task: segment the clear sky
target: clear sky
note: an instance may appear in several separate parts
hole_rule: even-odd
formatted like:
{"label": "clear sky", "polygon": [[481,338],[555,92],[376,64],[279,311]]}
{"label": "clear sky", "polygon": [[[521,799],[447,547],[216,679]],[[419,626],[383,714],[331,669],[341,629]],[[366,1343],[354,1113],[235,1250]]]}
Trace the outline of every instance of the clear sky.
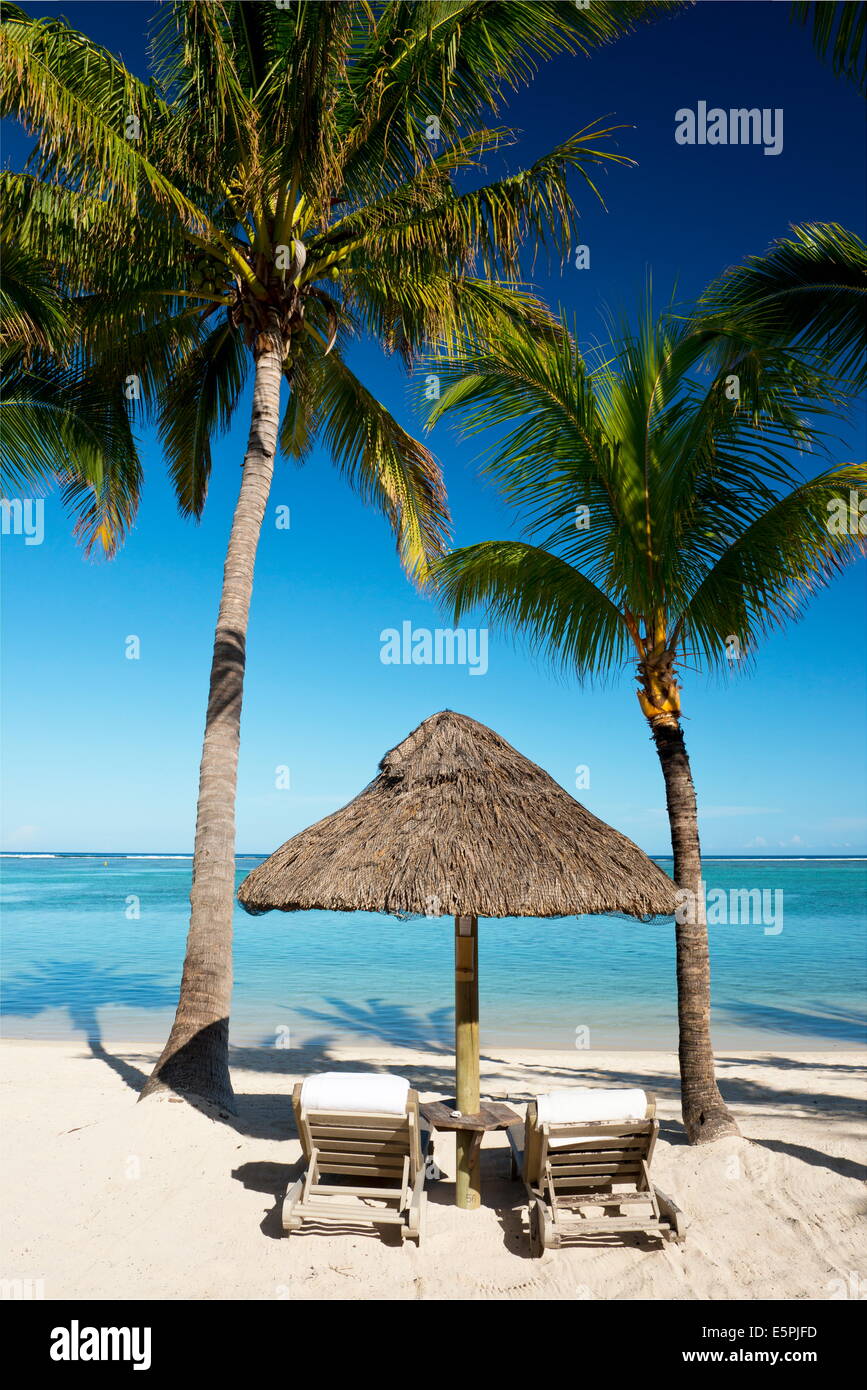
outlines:
{"label": "clear sky", "polygon": [[[427,716],[446,705],[489,724],[573,792],[577,765],[590,766],[590,784],[577,797],[652,853],[669,853],[661,772],[626,669],[603,688],[580,688],[492,634],[486,675],[471,675],[468,667],[382,665],[380,633],[387,628],[449,625],[403,578],[386,525],[350,493],[320,450],[301,471],[280,461],[259,552],[250,628],[238,798],[238,851],[268,853],[292,833],[346,801],[370,779],[380,756]],[[611,114],[626,125],[619,147],[639,163],[603,178],[607,213],[578,188],[590,269],[537,267],[535,281],[551,301],[564,303],[587,340],[604,333],[600,310],[635,304],[649,268],[662,303],[675,283],[686,301],[729,264],[764,248],[796,221],[838,221],[864,235],[864,114],[858,93],[817,59],[806,31],[791,25],[783,3],[703,3],[585,58],[548,63],[531,88],[516,94],[503,118],[526,133],[507,160],[516,168],[592,120]],[[248,425],[245,402],[232,433],[219,442],[206,514],[200,526],[178,517],[153,433],[142,436],[147,483],[138,522],[120,556],[110,564],[84,561],[58,500],[47,499],[44,543],[27,547],[22,536],[4,536],[4,849],[13,851],[78,850],[187,852],[192,849],[198,761],[221,571]],[[848,854],[866,851],[865,566],[861,562],[814,599],[804,621],[768,639],[751,674],[712,679],[684,669],[685,730],[698,788],[706,853]],[[477,477],[476,450],[443,426],[430,437],[446,474],[458,543],[517,534],[509,515]],[[785,145],[775,157],[756,147],[688,147],[674,143],[675,111],[705,100],[709,106],[783,108]],[[148,3],[33,4],[34,13],[62,14],[144,73]],[[352,364],[406,425],[420,430],[402,370],[367,343],[357,345]],[[864,418],[853,416],[832,455],[838,462],[864,456]],[[6,132],[4,161],[18,165],[26,146],[16,129]],[[291,529],[277,529],[276,507],[291,507]],[[126,638],[140,638],[140,659],[126,658]]]}

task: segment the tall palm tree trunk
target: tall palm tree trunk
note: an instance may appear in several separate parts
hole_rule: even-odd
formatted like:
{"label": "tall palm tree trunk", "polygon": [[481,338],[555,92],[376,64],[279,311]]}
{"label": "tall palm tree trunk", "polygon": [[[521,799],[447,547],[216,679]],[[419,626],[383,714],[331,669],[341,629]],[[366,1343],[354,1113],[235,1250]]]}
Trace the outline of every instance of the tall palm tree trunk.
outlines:
{"label": "tall palm tree trunk", "polygon": [[677,913],[685,920],[676,922],[676,958],[682,1115],[690,1144],[705,1143],[739,1131],[719,1092],[715,1076],[715,1065],[710,1030],[710,963],[705,904],[701,886],[702,871],[696,797],[688,755],[679,719],[672,713],[648,718],[664,776],[674,862],[674,878],[678,887],[690,893],[689,910]]}
{"label": "tall palm tree trunk", "polygon": [[139,1098],[167,1088],[234,1110],[234,1098],[228,1066],[228,1035],[232,985],[232,927],[235,893],[235,802],[247,626],[257,548],[271,485],[278,432],[283,350],[276,314],[272,311],[255,347],[256,369],[250,431],[239,496],[232,523],[214,643],[204,741],[200,769],[189,930],[178,1007],[169,1039]]}

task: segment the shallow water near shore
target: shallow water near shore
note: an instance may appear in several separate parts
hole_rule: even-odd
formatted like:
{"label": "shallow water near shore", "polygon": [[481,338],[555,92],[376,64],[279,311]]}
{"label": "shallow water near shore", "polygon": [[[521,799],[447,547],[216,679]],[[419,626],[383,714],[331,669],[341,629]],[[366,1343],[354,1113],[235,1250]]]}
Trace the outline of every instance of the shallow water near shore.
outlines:
{"label": "shallow water near shore", "polygon": [[[191,863],[189,856],[3,856],[3,1032],[8,1038],[158,1041],[166,1036],[174,1012],[186,936]],[[358,1041],[447,1052],[452,1048],[453,929],[450,919],[399,920],[374,914],[272,913],[254,919],[239,909],[235,921],[235,981],[231,1031],[233,1044],[285,1047]],[[729,919],[741,890],[764,893],[764,920],[711,925],[715,1044],[723,1048],[854,1048],[867,1040],[867,861],[826,859],[709,859],[704,862],[708,896],[722,889]],[[484,920],[480,922],[481,1045],[535,1048],[671,1048],[677,1039],[673,923],[644,924],[614,917]],[[238,883],[261,858],[243,856],[236,861]]]}

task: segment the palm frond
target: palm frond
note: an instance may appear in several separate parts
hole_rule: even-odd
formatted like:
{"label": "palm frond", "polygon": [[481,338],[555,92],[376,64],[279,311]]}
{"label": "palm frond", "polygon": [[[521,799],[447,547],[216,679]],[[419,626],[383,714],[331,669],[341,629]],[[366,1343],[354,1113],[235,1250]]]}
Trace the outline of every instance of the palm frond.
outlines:
{"label": "palm frond", "polygon": [[211,330],[207,337],[190,351],[163,386],[159,400],[159,430],[181,513],[199,518],[204,508],[212,466],[212,439],[215,434],[228,428],[238,403],[250,363],[243,341],[226,322]]}
{"label": "palm frond", "polygon": [[315,436],[323,444],[338,469],[361,499],[384,514],[392,528],[403,567],[415,582],[424,582],[430,562],[442,553],[448,533],[449,514],[441,472],[430,450],[410,435],[355,375],[336,352],[324,357],[319,343],[319,352],[306,357],[303,370],[293,377],[293,392],[298,391],[284,418],[280,445],[289,456],[301,459],[308,454]]}
{"label": "palm frond", "polygon": [[748,656],[762,634],[800,617],[811,594],[825,585],[853,559],[867,551],[867,464],[844,464],[812,478],[778,499],[732,539],[688,600],[677,622],[676,635],[700,652],[707,665],[726,666],[726,638],[736,636],[742,652]]}
{"label": "palm frond", "polygon": [[45,263],[5,233],[2,238],[2,278],[0,282],[0,344],[17,343],[22,349],[41,348],[47,351],[60,350],[69,343],[71,325],[56,279]]}
{"label": "palm frond", "polygon": [[16,117],[37,136],[43,178],[60,176],[74,186],[102,198],[112,189],[126,197],[135,213],[143,188],[196,231],[208,228],[209,218],[148,157],[149,143],[159,139],[155,132],[165,117],[165,109],[152,89],[134,77],[107,50],[55,19],[34,19],[14,5],[5,5],[0,30],[0,115]]}
{"label": "palm frond", "polygon": [[377,21],[358,48],[335,116],[342,143],[344,183],[358,190],[366,201],[376,200],[386,186],[407,180],[431,156],[424,134],[428,117],[437,118],[445,141],[455,140],[484,110],[497,110],[507,92],[529,82],[542,63],[560,53],[587,53],[646,24],[662,19],[684,7],[679,4],[606,3],[581,8],[566,0],[436,0],[432,3],[379,3],[370,7]]}
{"label": "palm frond", "polygon": [[492,541],[455,549],[434,564],[431,583],[450,608],[455,622],[478,606],[490,622],[518,632],[553,663],[581,677],[604,674],[631,654],[629,631],[615,603],[584,575],[559,557],[543,549],[516,541]]}
{"label": "palm frond", "polygon": [[698,328],[723,332],[733,330],[773,344],[798,345],[862,387],[867,381],[867,244],[857,235],[839,225],[818,223],[793,226],[791,236],[777,240],[765,253],[748,257],[743,265],[732,268],[710,286],[700,300],[695,323]]}
{"label": "palm frond", "polygon": [[117,551],[136,514],[142,479],[142,470],[121,391],[116,385],[109,387],[78,369],[70,369],[44,356],[24,360],[21,355],[6,350],[0,364],[0,437],[2,441],[2,466],[0,474],[4,495],[46,492],[59,482],[64,501],[75,518],[75,534],[89,554],[98,546],[109,558]]}
{"label": "palm frond", "polygon": [[790,17],[802,25],[811,25],[813,44],[820,57],[826,61],[830,60],[837,75],[842,75],[857,85],[863,93],[867,91],[867,46],[864,41],[867,30],[867,6],[852,0],[793,0],[790,9]]}

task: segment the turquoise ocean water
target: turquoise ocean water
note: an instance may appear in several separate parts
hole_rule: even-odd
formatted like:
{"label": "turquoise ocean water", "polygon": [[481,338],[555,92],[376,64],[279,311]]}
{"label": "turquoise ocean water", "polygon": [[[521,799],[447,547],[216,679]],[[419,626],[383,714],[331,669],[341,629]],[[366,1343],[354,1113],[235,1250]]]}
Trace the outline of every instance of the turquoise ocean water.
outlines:
{"label": "turquoise ocean water", "polygon": [[[172,1020],[183,958],[191,866],[189,856],[3,856],[2,1014],[4,1036],[45,1039],[97,1036],[104,1041],[163,1042]],[[448,1050],[452,1042],[453,925],[446,919],[400,921],[372,914],[273,913],[253,919],[238,908],[235,924],[235,983],[231,1034],[236,1045],[384,1043]],[[731,890],[764,890],[771,911],[764,921],[727,922],[710,927],[714,988],[714,1040],[719,1048],[842,1048],[863,1045],[867,1035],[867,860],[738,860],[710,859],[704,864],[708,892],[722,890],[731,919]],[[481,1036],[483,1046],[572,1049],[577,1039],[594,1048],[673,1047],[676,1037],[673,925],[592,917],[548,920],[524,919],[480,921]],[[238,883],[259,860],[259,856],[238,859]]]}

